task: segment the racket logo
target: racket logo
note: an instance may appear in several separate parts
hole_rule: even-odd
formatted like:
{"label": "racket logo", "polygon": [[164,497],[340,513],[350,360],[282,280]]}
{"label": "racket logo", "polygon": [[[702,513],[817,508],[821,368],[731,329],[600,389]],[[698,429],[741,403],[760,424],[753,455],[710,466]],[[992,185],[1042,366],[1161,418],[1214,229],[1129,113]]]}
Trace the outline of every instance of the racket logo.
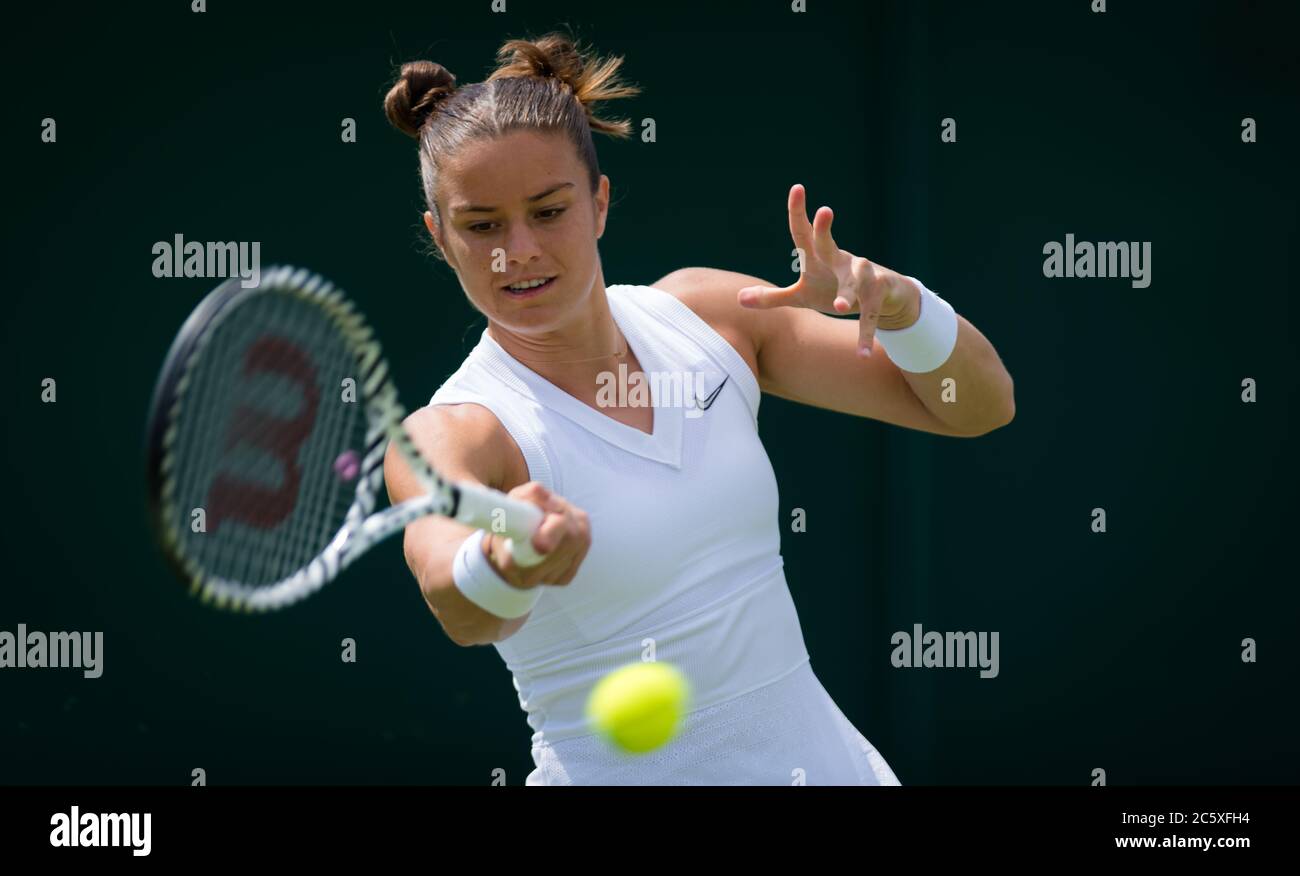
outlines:
{"label": "racket logo", "polygon": [[[482,530],[503,523],[517,565],[535,565],[542,557],[524,549],[545,515],[540,508],[477,483],[444,480],[420,454],[403,424],[405,416],[378,341],[350,301],[333,284],[306,270],[281,265],[265,273],[259,286],[245,290],[233,279],[211,291],[194,310],[174,340],[157,383],[147,426],[151,515],[162,546],[179,577],[209,604],[222,609],[261,611],[281,609],[302,600],[339,576],[372,546],[404,530],[412,521],[436,514]],[[394,448],[424,486],[400,503],[379,509],[387,449]],[[331,390],[340,384],[347,391],[339,398]]]}
{"label": "racket logo", "polygon": [[305,352],[282,336],[264,335],[248,346],[244,356],[241,373],[246,380],[261,374],[277,375],[296,383],[301,389],[302,403],[298,414],[292,418],[278,417],[261,408],[241,402],[235,409],[224,437],[223,450],[227,453],[242,445],[255,447],[281,462],[283,475],[280,485],[275,488],[219,473],[210,486],[207,501],[209,531],[215,533],[223,521],[234,520],[265,531],[277,526],[294,511],[301,482],[301,472],[298,461],[302,445],[310,435],[316,420],[320,399],[316,370]]}

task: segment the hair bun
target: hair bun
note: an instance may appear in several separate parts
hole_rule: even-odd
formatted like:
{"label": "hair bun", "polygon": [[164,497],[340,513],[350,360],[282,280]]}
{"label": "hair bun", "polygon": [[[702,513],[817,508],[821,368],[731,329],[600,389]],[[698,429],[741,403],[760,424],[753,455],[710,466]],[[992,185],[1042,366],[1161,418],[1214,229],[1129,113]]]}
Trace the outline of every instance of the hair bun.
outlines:
{"label": "hair bun", "polygon": [[512,39],[504,43],[498,51],[498,68],[488,77],[488,81],[504,78],[529,77],[554,79],[570,92],[585,112],[593,131],[625,137],[631,129],[627,121],[610,121],[594,116],[593,107],[600,102],[637,95],[641,89],[620,82],[617,72],[622,63],[622,58],[599,59],[564,33],[553,32],[534,40]]}
{"label": "hair bun", "polygon": [[428,61],[415,61],[402,64],[399,77],[386,96],[384,104],[387,117],[395,127],[412,137],[418,137],[420,129],[442,101],[456,89],[456,76],[439,64]]}
{"label": "hair bun", "polygon": [[498,61],[500,66],[490,79],[511,76],[525,76],[556,79],[576,92],[580,84],[585,65],[581,51],[574,42],[558,34],[550,34],[535,41],[520,39],[507,40],[498,51]]}

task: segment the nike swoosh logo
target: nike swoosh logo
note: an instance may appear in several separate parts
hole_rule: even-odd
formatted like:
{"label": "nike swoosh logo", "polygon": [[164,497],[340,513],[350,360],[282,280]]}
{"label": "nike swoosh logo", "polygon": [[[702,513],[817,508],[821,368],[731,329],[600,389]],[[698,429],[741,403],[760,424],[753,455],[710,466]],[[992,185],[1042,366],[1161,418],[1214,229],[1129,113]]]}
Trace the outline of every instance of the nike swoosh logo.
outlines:
{"label": "nike swoosh logo", "polygon": [[712,393],[703,400],[697,400],[697,405],[700,410],[708,410],[729,378],[729,374],[724,379]]}

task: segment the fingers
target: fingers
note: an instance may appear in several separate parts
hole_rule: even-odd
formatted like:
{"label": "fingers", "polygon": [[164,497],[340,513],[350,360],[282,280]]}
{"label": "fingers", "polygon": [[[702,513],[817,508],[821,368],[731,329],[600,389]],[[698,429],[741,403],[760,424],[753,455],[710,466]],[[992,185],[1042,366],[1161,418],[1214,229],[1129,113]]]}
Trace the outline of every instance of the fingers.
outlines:
{"label": "fingers", "polygon": [[820,260],[827,264],[832,263],[838,248],[831,234],[831,228],[834,218],[833,210],[829,207],[825,206],[818,209],[813,222],[813,251]]}
{"label": "fingers", "polygon": [[788,195],[788,219],[791,236],[796,246],[802,249],[806,253],[812,252],[813,243],[813,227],[807,219],[804,187],[800,184],[795,184],[791,189]]}
{"label": "fingers", "polygon": [[867,259],[855,258],[851,267],[854,289],[859,305],[859,335],[857,352],[860,357],[870,357],[874,348],[874,337],[877,327],[884,290],[882,284],[877,282],[874,267]]}
{"label": "fingers", "polygon": [[554,502],[548,504],[546,515],[532,538],[532,542],[539,553],[549,554],[556,549],[565,534],[569,531],[567,518],[562,507],[558,507]]}
{"label": "fingers", "polygon": [[761,286],[750,286],[740,289],[738,295],[738,301],[742,306],[754,309],[767,309],[794,304],[797,300],[800,285],[797,281],[794,285],[781,288]]}
{"label": "fingers", "polygon": [[859,317],[859,339],[857,352],[859,356],[866,358],[872,355],[874,348],[874,336],[876,328],[875,318],[868,318],[864,315]]}
{"label": "fingers", "polygon": [[519,567],[503,548],[497,553],[495,537],[491,550],[498,570],[506,580],[518,586],[529,587],[545,584],[558,586],[571,583],[591,546],[590,522],[587,514],[535,482],[529,482],[511,491],[509,495],[535,504],[547,513],[531,539],[532,546],[542,557],[541,563],[528,567]]}
{"label": "fingers", "polygon": [[555,501],[549,514],[533,540],[540,551],[545,551],[546,557],[530,580],[557,586],[567,585],[573,580],[590,547],[590,523],[587,513],[572,506],[555,496]]}
{"label": "fingers", "polygon": [[[849,277],[841,281],[833,303],[833,309],[840,314],[846,314],[863,311],[863,304],[871,299],[873,285],[876,281],[874,266],[870,261],[861,257],[853,257],[849,266]],[[878,317],[878,313],[870,318],[874,319]],[[874,310],[879,311],[878,305]]]}
{"label": "fingers", "polygon": [[788,198],[788,211],[791,236],[797,246],[807,253],[814,254],[824,261],[829,262],[838,248],[831,234],[831,227],[834,217],[832,209],[825,206],[819,208],[811,224],[807,218],[806,195],[804,187],[800,184],[796,184],[791,188]]}
{"label": "fingers", "polygon": [[[806,216],[803,185],[795,184],[788,194],[788,217],[791,236],[796,246],[803,254],[800,260],[801,279],[807,269],[805,261],[814,254],[814,231]],[[797,304],[802,281],[784,287],[752,286],[741,288],[738,293],[738,302],[741,306],[753,309],[766,309]]]}
{"label": "fingers", "polygon": [[840,287],[833,302],[833,309],[839,314],[847,314],[853,312],[859,303],[859,292],[861,285],[861,274],[855,262],[851,267],[852,274],[850,283]]}

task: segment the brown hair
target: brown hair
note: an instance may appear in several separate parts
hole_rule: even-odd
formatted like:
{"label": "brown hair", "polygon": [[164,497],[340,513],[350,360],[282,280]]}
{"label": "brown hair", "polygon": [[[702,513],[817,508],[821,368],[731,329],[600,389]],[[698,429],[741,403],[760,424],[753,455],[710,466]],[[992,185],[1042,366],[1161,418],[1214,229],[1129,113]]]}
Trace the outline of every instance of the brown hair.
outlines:
{"label": "brown hair", "polygon": [[627,120],[608,121],[594,115],[591,108],[599,101],[634,96],[641,90],[618,81],[617,73],[623,58],[596,59],[563,34],[551,33],[535,40],[510,39],[497,52],[498,67],[485,81],[457,87],[455,75],[439,64],[424,60],[405,63],[384,101],[385,114],[395,127],[418,140],[422,186],[427,206],[440,228],[442,220],[435,199],[441,159],[458,151],[470,140],[500,136],[515,130],[557,131],[569,137],[586,169],[593,194],[600,178],[592,131],[627,138],[632,126]]}

